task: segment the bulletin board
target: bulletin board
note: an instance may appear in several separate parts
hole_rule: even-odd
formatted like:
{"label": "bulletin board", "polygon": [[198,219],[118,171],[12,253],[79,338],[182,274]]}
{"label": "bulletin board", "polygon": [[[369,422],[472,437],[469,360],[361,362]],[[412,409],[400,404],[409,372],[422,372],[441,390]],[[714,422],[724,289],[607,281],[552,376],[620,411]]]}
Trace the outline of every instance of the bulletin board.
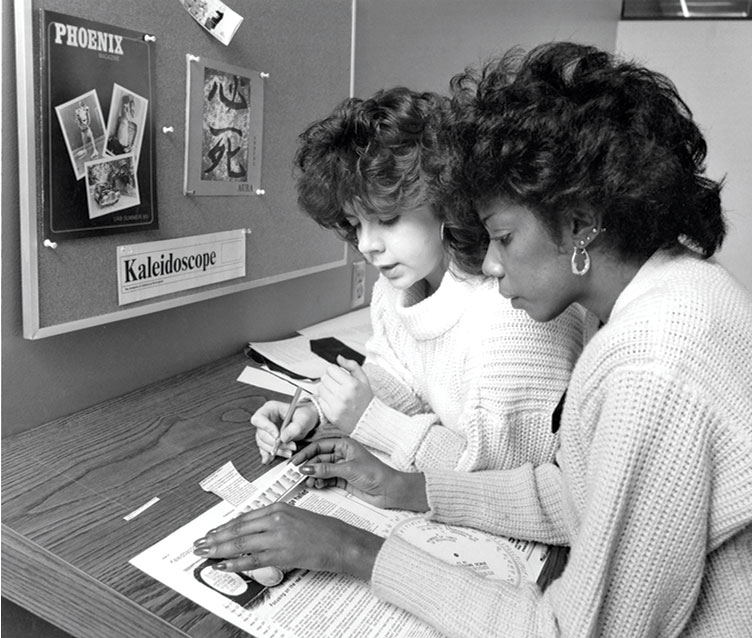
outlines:
{"label": "bulletin board", "polygon": [[[177,0],[104,0],[94,3],[87,0],[15,0],[22,274],[24,338],[37,339],[154,312],[344,265],[347,260],[346,245],[332,232],[319,228],[297,205],[292,163],[300,133],[309,123],[328,114],[335,105],[353,92],[355,0],[230,0],[224,3],[244,18],[229,44],[223,44],[198,24]],[[42,9],[111,25],[147,36],[153,67],[150,131],[156,177],[152,194],[157,222],[114,233],[85,233],[50,236],[45,220],[44,143],[40,118],[44,116],[40,60]],[[185,193],[184,174],[187,118],[186,107],[187,57],[258,70],[263,78],[263,144],[259,182],[250,196],[194,196]],[[238,230],[246,231],[245,276],[122,306],[117,301],[117,247]]]}

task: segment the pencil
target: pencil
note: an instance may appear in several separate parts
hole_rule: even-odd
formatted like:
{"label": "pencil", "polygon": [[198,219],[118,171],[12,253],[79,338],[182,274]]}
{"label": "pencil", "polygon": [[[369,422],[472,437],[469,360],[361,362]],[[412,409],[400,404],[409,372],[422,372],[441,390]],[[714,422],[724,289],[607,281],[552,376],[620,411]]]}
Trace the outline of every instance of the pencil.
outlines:
{"label": "pencil", "polygon": [[272,460],[277,454],[281,443],[281,433],[291,420],[302,393],[302,387],[298,386],[293,396],[292,401],[289,407],[282,423],[280,427],[278,435],[271,451],[271,456]]}

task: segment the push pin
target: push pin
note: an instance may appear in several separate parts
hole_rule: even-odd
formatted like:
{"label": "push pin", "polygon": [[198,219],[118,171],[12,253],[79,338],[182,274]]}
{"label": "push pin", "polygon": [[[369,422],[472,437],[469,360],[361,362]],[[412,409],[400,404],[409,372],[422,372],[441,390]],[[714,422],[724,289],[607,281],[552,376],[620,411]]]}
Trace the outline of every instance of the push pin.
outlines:
{"label": "push pin", "polygon": [[146,42],[154,42],[156,41],[156,37],[153,35],[146,34],[143,36],[143,40]]}
{"label": "push pin", "polygon": [[261,72],[259,73],[260,77],[265,79],[270,77],[269,73],[267,72]]}
{"label": "push pin", "polygon": [[171,133],[174,132],[174,127],[172,126],[163,126],[162,128],[162,132],[165,134]]}
{"label": "push pin", "polygon": [[255,192],[258,195],[264,195],[266,190],[258,188],[260,189],[256,189]]}
{"label": "push pin", "polygon": [[50,239],[46,239],[42,242],[44,246],[52,249],[56,249],[58,245],[57,243],[50,240]]}

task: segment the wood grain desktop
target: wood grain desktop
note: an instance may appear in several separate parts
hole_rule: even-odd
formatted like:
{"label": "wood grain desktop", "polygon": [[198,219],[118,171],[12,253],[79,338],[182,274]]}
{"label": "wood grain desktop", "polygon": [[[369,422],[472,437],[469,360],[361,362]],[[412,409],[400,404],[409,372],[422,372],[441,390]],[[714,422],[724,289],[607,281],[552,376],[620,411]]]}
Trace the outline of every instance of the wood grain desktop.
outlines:
{"label": "wood grain desktop", "polygon": [[[149,386],[3,440],[2,451],[2,593],[7,598],[77,637],[180,637],[235,638],[248,635],[172,591],[128,563],[129,559],[217,503],[217,497],[200,489],[199,481],[229,460],[250,481],[269,469],[261,465],[249,416],[266,400],[283,396],[235,381],[248,361],[239,354]],[[160,500],[128,522],[123,518],[155,497]]]}

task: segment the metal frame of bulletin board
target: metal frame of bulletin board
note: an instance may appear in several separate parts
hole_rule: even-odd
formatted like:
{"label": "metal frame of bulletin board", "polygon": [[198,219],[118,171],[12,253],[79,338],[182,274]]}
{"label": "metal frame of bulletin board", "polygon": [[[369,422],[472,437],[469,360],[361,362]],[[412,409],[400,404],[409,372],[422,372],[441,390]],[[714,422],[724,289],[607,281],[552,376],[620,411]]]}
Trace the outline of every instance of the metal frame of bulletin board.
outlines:
{"label": "metal frame of bulletin board", "polygon": [[[356,0],[289,0],[256,0],[238,4],[246,14],[229,43],[218,41],[176,1],[155,3],[151,0],[105,0],[94,5],[86,0],[15,0],[23,334],[26,339],[37,339],[152,313],[346,265],[347,245],[330,231],[321,228],[298,209],[292,171],[292,161],[299,133],[311,122],[329,113],[340,100],[353,95]],[[241,67],[260,71],[263,84],[263,121],[259,128],[260,182],[247,197],[218,195],[194,196],[184,189],[186,136],[188,124],[186,59],[212,60],[223,68]],[[85,90],[59,99],[53,110],[43,83],[44,16],[52,12],[71,16],[71,24],[88,20],[144,36],[154,70],[153,91],[133,91],[134,100],[117,80],[98,93],[102,116]],[[118,297],[118,258],[125,247],[159,245],[239,231],[245,233],[245,274],[193,288],[123,303]],[[88,215],[75,232],[57,234],[49,220],[51,186],[59,169],[50,170],[50,138],[60,147],[64,136],[74,173],[84,173],[76,157],[114,139],[113,126],[128,139],[129,125],[143,140],[139,156],[115,156],[135,176],[134,162],[140,171],[145,158],[153,162],[153,191],[142,187],[139,208],[124,209],[119,218],[132,227],[111,229],[104,220],[111,211],[130,204],[113,191],[95,189],[99,163],[115,162],[110,158],[86,159],[85,187],[76,187],[88,200]],[[120,101],[135,103],[130,108],[142,118],[113,125],[113,112]],[[74,126],[80,107],[91,120],[95,135]],[[102,208],[92,213],[93,192]],[[58,198],[75,208],[75,196]],[[148,210],[140,217],[126,213]],[[138,184],[148,180],[139,173]]]}

